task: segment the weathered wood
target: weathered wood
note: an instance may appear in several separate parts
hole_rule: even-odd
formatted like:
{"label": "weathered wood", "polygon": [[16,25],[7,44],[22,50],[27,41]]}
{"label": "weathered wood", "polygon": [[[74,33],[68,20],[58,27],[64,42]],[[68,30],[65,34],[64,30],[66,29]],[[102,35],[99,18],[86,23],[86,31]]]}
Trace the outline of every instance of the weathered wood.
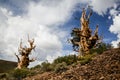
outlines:
{"label": "weathered wood", "polygon": [[18,64],[17,68],[20,69],[25,67],[26,69],[28,67],[29,63],[35,61],[35,58],[29,59],[29,56],[32,50],[35,49],[36,46],[34,44],[34,39],[30,40],[29,37],[28,35],[28,39],[29,47],[25,47],[27,46],[23,47],[22,45],[22,41],[21,39],[20,45],[18,49],[18,50],[20,57],[18,55],[17,56],[15,52],[15,56],[16,56],[18,60]]}
{"label": "weathered wood", "polygon": [[[78,49],[80,50],[74,50],[77,51],[80,53],[80,56],[84,55],[88,53],[89,53],[90,49],[94,47],[96,45],[100,38],[98,35],[98,25],[97,25],[93,35],[92,36],[92,31],[89,26],[89,23],[90,19],[89,21],[91,14],[92,16],[92,9],[88,15],[86,15],[86,13],[85,9],[83,9],[82,14],[80,19],[81,27],[82,28],[74,28],[72,31],[71,35],[73,38],[72,40],[71,38],[72,45],[73,43],[73,47],[74,49],[76,45],[77,48],[76,49],[80,48]],[[77,40],[75,39],[79,39],[79,41]],[[72,35],[73,34],[75,35]]]}

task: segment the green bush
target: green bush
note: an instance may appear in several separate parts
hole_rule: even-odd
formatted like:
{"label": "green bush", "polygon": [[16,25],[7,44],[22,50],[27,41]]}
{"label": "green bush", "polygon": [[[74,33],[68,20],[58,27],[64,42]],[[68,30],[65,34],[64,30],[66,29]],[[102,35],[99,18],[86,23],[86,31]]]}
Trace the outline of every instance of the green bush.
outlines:
{"label": "green bush", "polygon": [[89,54],[79,58],[78,61],[81,65],[85,65],[85,64],[89,63],[96,54],[95,53],[93,54]]}
{"label": "green bush", "polygon": [[31,70],[38,71],[41,73],[48,71],[53,71],[57,73],[60,72],[60,73],[67,70],[67,66],[70,65],[74,64],[75,65],[79,63],[83,65],[88,63],[93,59],[91,58],[97,54],[89,54],[87,55],[86,55],[80,58],[77,58],[79,57],[75,55],[71,55],[59,57],[52,62],[54,63],[48,63],[50,62],[46,61],[42,63],[40,64],[42,65],[38,65],[31,69]]}
{"label": "green bush", "polygon": [[[33,67],[33,69],[40,68],[41,68],[41,65],[35,65],[37,66]],[[32,68],[31,67],[31,69],[32,69]]]}
{"label": "green bush", "polygon": [[64,62],[57,64],[54,69],[54,70],[57,74],[59,71],[59,73],[63,72],[67,70],[67,64]]}
{"label": "green bush", "polygon": [[51,64],[47,61],[42,63],[41,64],[41,70],[45,72],[46,71],[51,71]]}
{"label": "green bush", "polygon": [[29,69],[32,70],[39,69],[40,70],[41,69],[41,65],[37,65]]}
{"label": "green bush", "polygon": [[84,65],[90,62],[92,60],[90,58],[87,58],[83,59],[79,61],[81,65]]}
{"label": "green bush", "polygon": [[24,69],[16,69],[12,71],[12,76],[16,78],[23,78],[27,77],[27,75],[31,72],[27,69],[23,68]]}
{"label": "green bush", "polygon": [[58,64],[64,62],[68,65],[70,65],[78,61],[76,60],[78,59],[76,55],[69,55],[67,56],[59,57],[56,59],[55,59],[53,63],[56,64]]}
{"label": "green bush", "polygon": [[83,65],[89,63],[92,59],[92,57],[96,55],[95,53],[93,54],[89,54],[84,56],[80,58],[77,58],[79,57],[75,55],[71,55],[60,57],[59,57],[56,59],[55,59],[53,63],[55,64],[53,65],[56,65],[64,62],[65,63],[67,64],[65,65],[69,65],[74,64],[78,62]]}
{"label": "green bush", "polygon": [[95,53],[101,54],[102,53],[107,50],[112,48],[111,44],[101,43],[95,48],[93,48],[90,50],[90,54]]}

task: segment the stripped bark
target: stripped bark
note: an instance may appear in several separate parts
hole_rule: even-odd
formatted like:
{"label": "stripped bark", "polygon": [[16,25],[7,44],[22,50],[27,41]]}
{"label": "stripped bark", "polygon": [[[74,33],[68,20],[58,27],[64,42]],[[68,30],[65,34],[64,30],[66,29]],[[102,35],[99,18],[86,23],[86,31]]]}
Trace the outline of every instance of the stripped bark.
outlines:
{"label": "stripped bark", "polygon": [[92,36],[92,31],[89,26],[90,16],[92,15],[92,11],[89,11],[91,12],[87,15],[86,16],[86,12],[84,8],[82,12],[81,19],[80,17],[81,28],[75,28],[73,29],[71,34],[73,37],[73,39],[71,39],[71,43],[73,44],[73,50],[77,51],[77,53],[78,51],[81,57],[84,53],[84,55],[88,53],[89,53],[90,49],[92,48],[97,44],[98,44],[99,41],[100,43],[100,37],[98,35],[98,25],[97,25],[93,35]]}
{"label": "stripped bark", "polygon": [[[19,48],[18,48],[19,55],[16,54],[15,52],[15,55],[17,58],[18,59],[18,64],[17,67],[18,69],[24,68],[24,67],[27,68],[30,62],[32,62],[35,61],[35,58],[29,59],[29,56],[30,55],[32,50],[34,50],[36,46],[34,45],[34,39],[30,40],[28,35],[28,43],[29,43],[29,47],[27,47],[26,46],[24,47],[22,46],[22,40],[21,40]],[[20,55],[20,56],[19,56]]]}

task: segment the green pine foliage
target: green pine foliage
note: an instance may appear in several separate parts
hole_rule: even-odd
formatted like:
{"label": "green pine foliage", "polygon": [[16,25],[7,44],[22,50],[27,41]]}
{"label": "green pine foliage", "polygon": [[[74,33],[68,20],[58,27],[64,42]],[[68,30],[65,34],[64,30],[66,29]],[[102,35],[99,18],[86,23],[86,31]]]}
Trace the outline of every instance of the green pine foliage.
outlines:
{"label": "green pine foliage", "polygon": [[111,44],[101,43],[95,48],[93,48],[90,50],[90,54],[91,54],[95,53],[100,54],[109,49],[112,49],[113,48]]}

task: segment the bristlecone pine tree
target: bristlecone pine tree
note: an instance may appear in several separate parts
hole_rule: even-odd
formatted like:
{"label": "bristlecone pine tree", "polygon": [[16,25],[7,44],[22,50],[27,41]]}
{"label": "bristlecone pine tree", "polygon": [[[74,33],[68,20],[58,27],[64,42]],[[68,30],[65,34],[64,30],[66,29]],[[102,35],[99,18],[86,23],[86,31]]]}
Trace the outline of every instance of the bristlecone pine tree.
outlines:
{"label": "bristlecone pine tree", "polygon": [[92,9],[88,15],[86,15],[86,13],[85,9],[83,9],[82,14],[80,20],[81,24],[81,28],[74,28],[71,33],[72,39],[70,39],[70,40],[73,45],[73,50],[79,52],[80,55],[78,56],[82,56],[89,53],[90,49],[94,47],[96,44],[100,43],[101,40],[99,36],[98,35],[98,25],[96,26],[96,30],[95,30],[93,35],[92,36],[92,31],[89,26],[89,21],[90,17],[92,14]]}
{"label": "bristlecone pine tree", "polygon": [[28,35],[28,39],[29,47],[23,47],[22,44],[22,40],[20,43],[20,47],[19,45],[18,51],[20,55],[20,57],[17,55],[16,54],[15,52],[15,54],[17,58],[18,60],[17,68],[19,69],[23,68],[27,68],[30,62],[36,61],[35,60],[35,58],[29,59],[29,55],[31,54],[31,51],[35,49],[34,40],[35,39],[30,40]]}

